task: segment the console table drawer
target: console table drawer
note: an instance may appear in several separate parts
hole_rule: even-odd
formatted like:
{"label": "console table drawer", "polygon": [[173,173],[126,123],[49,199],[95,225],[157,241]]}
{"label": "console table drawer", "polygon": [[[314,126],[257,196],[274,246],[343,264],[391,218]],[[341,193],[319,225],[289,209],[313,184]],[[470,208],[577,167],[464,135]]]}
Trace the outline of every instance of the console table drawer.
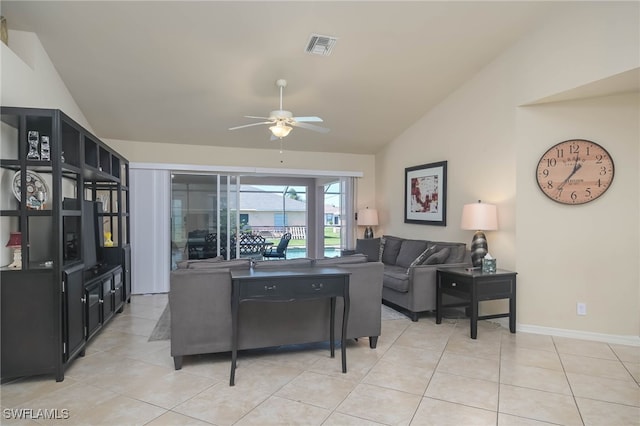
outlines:
{"label": "console table drawer", "polygon": [[307,296],[311,297],[316,296],[331,296],[342,295],[344,287],[344,278],[336,278],[326,277],[328,278],[308,279],[299,281],[295,287],[296,297],[302,297]]}
{"label": "console table drawer", "polygon": [[253,282],[243,282],[240,286],[240,299],[285,300],[305,298],[325,297],[328,295],[342,295],[344,284],[344,279],[328,277],[330,278],[305,278],[270,280],[261,280]]}
{"label": "console table drawer", "polygon": [[292,286],[293,283],[279,280],[260,280],[255,282],[247,281],[242,283],[239,287],[239,292],[240,300],[249,299],[282,300],[286,300],[292,298],[294,294]]}

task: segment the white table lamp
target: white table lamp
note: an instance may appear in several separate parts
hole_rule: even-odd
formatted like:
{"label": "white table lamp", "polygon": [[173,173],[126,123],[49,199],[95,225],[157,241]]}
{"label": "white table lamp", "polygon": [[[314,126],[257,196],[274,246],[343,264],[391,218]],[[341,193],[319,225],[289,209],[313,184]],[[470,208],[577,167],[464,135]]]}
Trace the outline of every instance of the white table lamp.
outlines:
{"label": "white table lamp", "polygon": [[358,225],[362,226],[366,226],[364,238],[373,238],[374,236],[372,226],[378,226],[378,214],[376,209],[372,209],[366,208],[358,212]]}
{"label": "white table lamp", "polygon": [[495,205],[483,203],[479,199],[478,203],[468,204],[464,205],[462,215],[461,228],[467,230],[475,230],[471,245],[471,253],[473,266],[477,267],[481,266],[483,257],[488,253],[488,245],[484,231],[497,230],[497,209]]}

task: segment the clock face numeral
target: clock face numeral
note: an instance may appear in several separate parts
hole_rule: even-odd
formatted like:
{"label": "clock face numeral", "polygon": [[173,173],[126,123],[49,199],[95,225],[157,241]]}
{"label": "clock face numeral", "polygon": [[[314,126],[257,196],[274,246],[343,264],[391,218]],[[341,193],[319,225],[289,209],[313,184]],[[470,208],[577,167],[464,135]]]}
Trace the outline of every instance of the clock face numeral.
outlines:
{"label": "clock face numeral", "polygon": [[543,193],[553,200],[561,203],[574,205],[587,203],[600,197],[611,185],[614,175],[614,166],[612,158],[604,148],[595,142],[579,139],[561,142],[549,148],[539,160],[536,172],[536,178],[539,186]]}

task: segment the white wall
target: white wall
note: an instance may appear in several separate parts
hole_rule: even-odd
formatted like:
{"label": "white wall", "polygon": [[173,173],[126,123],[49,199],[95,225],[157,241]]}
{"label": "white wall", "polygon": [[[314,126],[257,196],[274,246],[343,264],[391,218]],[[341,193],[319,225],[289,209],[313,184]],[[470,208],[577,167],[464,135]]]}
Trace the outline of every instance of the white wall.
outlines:
{"label": "white wall", "polygon": [[0,43],[0,102],[4,106],[29,107],[55,109],[60,109],[88,130],[92,131],[91,127],[60,77],[41,44],[36,34],[28,32],[9,30],[9,48],[4,43]]}
{"label": "white wall", "polygon": [[286,151],[281,155],[277,146],[267,145],[263,150],[193,145],[154,143],[108,139],[102,140],[133,163],[188,164],[198,166],[209,166],[259,168],[323,171],[341,171],[362,173],[362,177],[357,179],[357,203],[358,207],[374,204],[375,196],[375,155],[311,152]]}
{"label": "white wall", "polygon": [[[376,156],[377,204],[385,232],[406,237],[470,242],[473,232],[459,230],[462,205],[479,199],[498,205],[499,230],[487,233],[490,251],[498,260],[499,267],[518,271],[518,323],[520,329],[560,334],[568,330],[576,336],[640,343],[639,224],[640,184],[637,170],[640,153],[638,94],[634,94],[526,107],[520,105],[640,67],[638,3],[585,3],[580,13],[556,17],[509,49],[390,144]],[[613,187],[602,198],[583,206],[562,206],[546,198],[536,186],[534,169],[543,152],[555,143],[571,138],[586,138],[599,142],[610,151],[616,164],[616,175]],[[448,160],[448,225],[444,227],[403,224],[404,168],[442,160]],[[585,318],[576,315],[576,301],[587,302],[588,314]],[[504,305],[499,302],[484,307],[483,311],[492,311]]]}

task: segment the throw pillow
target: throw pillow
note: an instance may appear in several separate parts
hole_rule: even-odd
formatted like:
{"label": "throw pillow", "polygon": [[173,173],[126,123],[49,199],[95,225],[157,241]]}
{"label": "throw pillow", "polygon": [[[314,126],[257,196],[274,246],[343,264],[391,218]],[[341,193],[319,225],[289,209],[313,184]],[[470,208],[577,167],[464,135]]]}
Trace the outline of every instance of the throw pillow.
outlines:
{"label": "throw pillow", "polygon": [[379,238],[371,238],[369,239],[357,239],[356,245],[355,252],[363,254],[366,256],[368,261],[374,262],[379,260],[381,239]]}
{"label": "throw pillow", "polygon": [[382,262],[387,265],[396,265],[396,260],[400,251],[402,245],[403,239],[397,237],[389,236],[384,236],[385,242],[384,249],[382,255]]}
{"label": "throw pillow", "polygon": [[423,264],[428,265],[443,264],[449,255],[450,253],[450,249],[448,248],[443,248],[443,249],[433,254],[426,259]]}
{"label": "throw pillow", "polygon": [[414,240],[406,239],[401,242],[401,246],[395,262],[397,266],[405,267],[409,267],[414,260],[431,245],[429,242],[422,240]]}
{"label": "throw pillow", "polygon": [[435,253],[436,245],[432,245],[428,247],[412,262],[407,270],[407,274],[408,274],[411,268],[415,266],[423,264],[423,262]]}

